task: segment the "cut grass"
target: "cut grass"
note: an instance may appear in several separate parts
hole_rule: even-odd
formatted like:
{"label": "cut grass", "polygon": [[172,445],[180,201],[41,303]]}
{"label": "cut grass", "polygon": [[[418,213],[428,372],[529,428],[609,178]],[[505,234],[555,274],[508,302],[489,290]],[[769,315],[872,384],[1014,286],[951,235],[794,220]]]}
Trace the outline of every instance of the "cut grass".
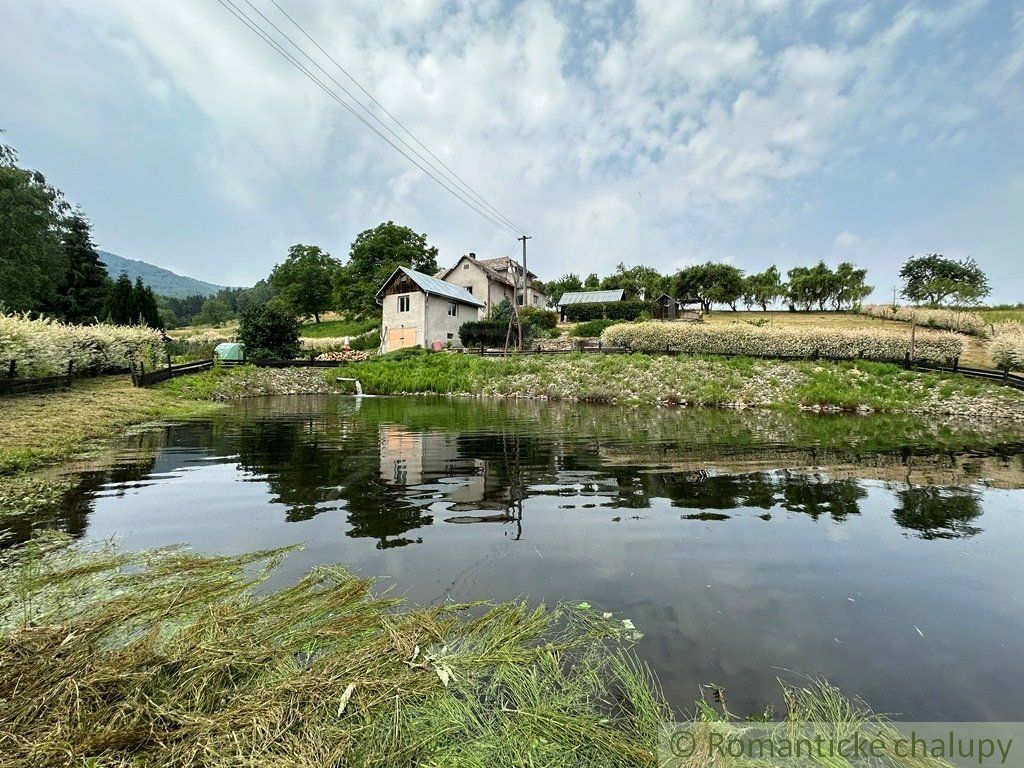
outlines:
{"label": "cut grass", "polygon": [[216,405],[186,400],[169,390],[160,388],[136,389],[126,377],[104,377],[76,382],[70,390],[43,394],[3,397],[0,405],[0,477],[29,471],[46,465],[64,461],[93,449],[96,441],[115,437],[129,425],[165,419],[182,418],[207,413]]}
{"label": "cut grass", "polygon": [[130,555],[113,549],[68,549],[62,540],[38,540],[9,554],[0,574],[0,746],[6,766],[68,765],[255,766],[565,765],[624,766],[655,765],[660,723],[671,714],[647,670],[626,648],[633,634],[622,621],[576,607],[532,608],[522,603],[406,609],[397,600],[375,597],[371,580],[358,578],[337,567],[319,568],[294,585],[277,590],[257,589],[284,552],[266,552],[235,558],[202,557],[174,549]]}
{"label": "cut grass", "polygon": [[[40,537],[3,555],[0,567],[0,753],[11,768],[46,766],[380,766],[602,766],[709,765],[704,753],[672,762],[664,727],[673,717],[653,676],[629,647],[638,638],[631,622],[595,610],[585,603],[548,609],[519,602],[410,608],[374,594],[372,580],[358,578],[337,567],[320,567],[290,586],[270,590],[265,582],[285,550],[234,557],[202,557],[176,548],[132,554],[111,547],[69,548],[67,538]],[[784,728],[838,729],[846,734],[865,726],[894,735],[884,721],[822,681],[799,688],[784,686]],[[688,727],[741,734],[753,724],[728,711],[723,691],[710,685],[716,702],[699,701]],[[889,765],[922,768],[948,765],[940,760],[889,753]],[[737,758],[725,764],[764,766],[768,761]],[[766,711],[749,718],[763,721],[774,713]],[[849,766],[837,757],[826,765]]]}

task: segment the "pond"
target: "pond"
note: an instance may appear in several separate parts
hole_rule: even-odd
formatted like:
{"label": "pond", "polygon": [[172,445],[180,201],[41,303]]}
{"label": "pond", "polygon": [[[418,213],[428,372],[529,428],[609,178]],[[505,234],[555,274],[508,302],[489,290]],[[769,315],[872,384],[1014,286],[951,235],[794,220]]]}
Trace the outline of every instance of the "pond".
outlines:
{"label": "pond", "polygon": [[[915,720],[1020,720],[1024,715],[1024,559],[1024,446],[1007,437],[898,418],[635,408],[480,400],[307,396],[243,401],[210,418],[144,432],[126,441],[114,466],[84,470],[58,518],[39,521],[87,540],[115,539],[133,550],[182,542],[204,552],[235,553],[299,543],[276,578],[292,580],[317,563],[340,563],[414,602],[525,599],[536,602],[583,601],[631,620],[644,635],[635,649],[654,669],[674,705],[687,709],[707,682],[726,688],[731,710],[749,714],[780,703],[778,678],[799,684],[819,675],[884,712]],[[29,531],[8,522],[8,534],[23,540]]]}

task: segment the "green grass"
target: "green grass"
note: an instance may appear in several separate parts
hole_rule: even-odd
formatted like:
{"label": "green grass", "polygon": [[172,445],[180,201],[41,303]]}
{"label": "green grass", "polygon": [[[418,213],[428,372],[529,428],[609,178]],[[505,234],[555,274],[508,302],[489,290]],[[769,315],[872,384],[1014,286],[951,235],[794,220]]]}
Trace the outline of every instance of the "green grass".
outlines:
{"label": "green grass", "polygon": [[348,336],[355,337],[380,327],[380,319],[368,319],[366,320],[326,320],[319,323],[310,323],[302,325],[300,329],[300,336],[311,338],[340,337]]}
{"label": "green grass", "polygon": [[718,406],[738,403],[775,407],[818,406],[851,410],[864,407],[879,411],[902,412],[921,410],[923,398],[939,397],[952,402],[972,398],[987,399],[1009,407],[1024,408],[1024,395],[1016,391],[954,375],[906,371],[895,365],[865,362],[783,362],[751,358],[679,357],[579,354],[551,356],[512,356],[505,358],[485,358],[469,355],[417,352],[347,364],[328,374],[360,378],[367,393],[386,394],[428,392],[442,394],[463,393],[629,403],[681,403],[704,406]]}
{"label": "green grass", "polygon": [[1006,321],[1014,321],[1024,323],[1024,306],[1019,306],[1015,307],[1005,307],[980,309],[976,311],[989,323],[994,323]]}

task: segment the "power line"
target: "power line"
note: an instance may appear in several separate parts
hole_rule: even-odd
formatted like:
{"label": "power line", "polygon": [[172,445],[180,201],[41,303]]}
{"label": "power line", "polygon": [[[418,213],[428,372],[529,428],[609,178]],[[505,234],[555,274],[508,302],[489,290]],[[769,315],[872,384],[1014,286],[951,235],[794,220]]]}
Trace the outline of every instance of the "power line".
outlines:
{"label": "power line", "polygon": [[274,7],[286,18],[377,107],[388,117],[434,160],[447,174],[449,178],[460,185],[463,190],[483,206],[517,231],[524,229],[511,220],[479,194],[426,145],[377,99],[335,58],[326,50],[275,0],[270,0]]}
{"label": "power line", "polygon": [[[460,201],[490,223],[512,237],[518,237],[518,232],[469,198],[457,188],[453,188],[446,180],[435,175],[430,170],[438,170],[428,163],[429,168],[420,163],[379,130],[290,53],[261,26],[230,0],[217,0],[220,4],[297,69],[325,93],[391,146],[395,150]],[[343,91],[348,92],[339,84]]]}

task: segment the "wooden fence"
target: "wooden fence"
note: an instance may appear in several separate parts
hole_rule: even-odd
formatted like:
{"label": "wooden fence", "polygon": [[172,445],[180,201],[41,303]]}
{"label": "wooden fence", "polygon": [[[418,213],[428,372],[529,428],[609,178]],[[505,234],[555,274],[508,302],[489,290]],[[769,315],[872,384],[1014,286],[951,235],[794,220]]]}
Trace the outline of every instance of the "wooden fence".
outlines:
{"label": "wooden fence", "polygon": [[11,360],[5,378],[0,379],[0,395],[26,394],[50,391],[67,388],[71,385],[73,373],[73,361],[69,361],[66,373],[56,376],[29,378],[16,378],[17,370],[17,364],[16,360]]}

